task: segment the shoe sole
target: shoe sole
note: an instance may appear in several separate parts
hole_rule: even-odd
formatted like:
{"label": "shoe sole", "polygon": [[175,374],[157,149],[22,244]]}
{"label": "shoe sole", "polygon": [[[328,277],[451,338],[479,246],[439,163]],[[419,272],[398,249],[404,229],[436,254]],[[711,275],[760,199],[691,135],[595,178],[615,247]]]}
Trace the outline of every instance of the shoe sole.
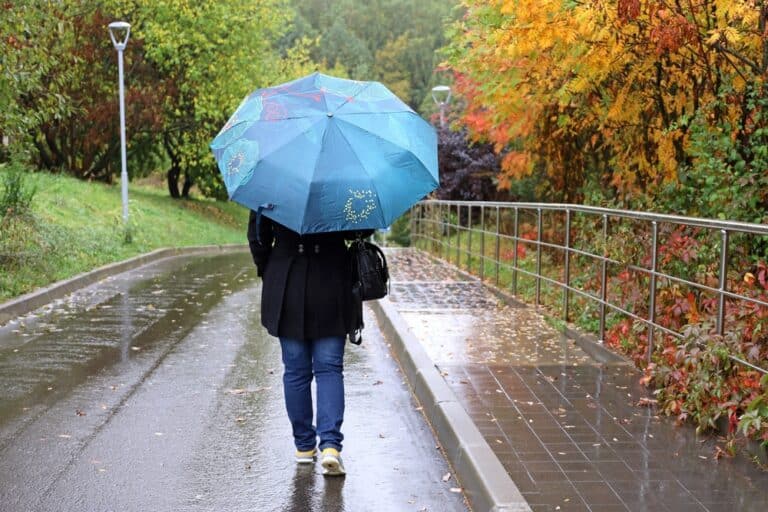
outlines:
{"label": "shoe sole", "polygon": [[345,475],[345,471],[342,467],[339,461],[334,458],[330,457],[322,460],[323,475],[330,476],[341,476]]}
{"label": "shoe sole", "polygon": [[312,464],[316,461],[316,457],[302,458],[296,457],[295,460],[297,464]]}

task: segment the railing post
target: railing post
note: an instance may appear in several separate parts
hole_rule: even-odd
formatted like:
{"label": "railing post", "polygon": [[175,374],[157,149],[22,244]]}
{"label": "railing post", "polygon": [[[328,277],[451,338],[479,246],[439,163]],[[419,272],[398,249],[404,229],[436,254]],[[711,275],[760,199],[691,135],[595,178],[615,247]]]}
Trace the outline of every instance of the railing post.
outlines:
{"label": "railing post", "polygon": [[495,245],[495,278],[496,286],[498,286],[500,281],[500,207],[496,205],[496,222]]}
{"label": "railing post", "polygon": [[601,282],[601,298],[599,312],[599,342],[604,344],[605,332],[605,320],[607,291],[607,247],[608,225],[608,216],[603,213],[603,228],[602,251]]}
{"label": "railing post", "polygon": [[541,271],[541,256],[542,248],[541,244],[542,240],[542,209],[537,207],[537,241],[536,264],[536,275],[535,298],[535,305],[540,305]]}
{"label": "railing post", "polygon": [[658,269],[657,257],[658,253],[658,221],[652,221],[652,238],[651,271],[649,297],[649,307],[648,342],[646,358],[649,363],[651,362],[654,345],[654,332],[656,313],[655,309],[656,305],[656,273]]}
{"label": "railing post", "polygon": [[514,209],[514,218],[513,241],[513,248],[514,252],[513,257],[513,266],[512,287],[512,291],[513,295],[517,296],[518,256],[518,234],[519,215],[519,211],[516,206]]}
{"label": "railing post", "polygon": [[467,269],[470,273],[472,270],[471,263],[472,251],[471,253],[472,247],[472,205],[468,205],[468,215],[467,232],[468,236],[467,249]]}
{"label": "railing post", "polygon": [[427,229],[425,220],[426,220],[428,213],[427,205],[422,204],[420,209],[418,222],[417,227],[417,232],[418,236],[421,241],[424,250],[426,250],[428,246],[426,238],[426,229]]}
{"label": "railing post", "polygon": [[460,218],[461,212],[461,208],[460,204],[457,204],[457,210],[456,233],[456,244],[457,242],[456,251],[456,264],[460,269],[460,259],[461,237],[461,223]]}
{"label": "railing post", "polygon": [[720,265],[719,288],[718,313],[716,326],[717,334],[721,336],[724,332],[725,302],[725,296],[724,294],[727,290],[727,272],[728,254],[729,232],[723,228],[721,231],[721,246]]}
{"label": "railing post", "polygon": [[442,241],[439,235],[440,226],[439,221],[439,211],[440,205],[431,204],[429,212],[430,216],[430,221],[428,229],[431,240],[430,245],[432,248],[432,253],[439,256],[442,243]]}
{"label": "railing post", "polygon": [[449,258],[451,243],[451,231],[450,227],[451,213],[451,208],[448,204],[448,215],[445,214],[444,204],[440,202],[440,218],[443,224],[442,235],[444,239],[442,255],[444,260],[448,260]]}
{"label": "railing post", "polygon": [[564,272],[563,306],[563,318],[566,323],[569,319],[569,298],[570,276],[570,241],[571,219],[571,210],[566,208],[565,237]]}
{"label": "railing post", "polygon": [[443,235],[445,238],[445,242],[443,254],[443,259],[447,261],[451,260],[451,204],[444,205],[448,207],[448,215],[445,214],[443,207],[443,203],[440,203],[440,216],[443,222]]}
{"label": "railing post", "polygon": [[484,215],[485,208],[482,204],[480,208],[481,209],[480,218],[481,216],[480,228],[480,256],[479,260],[480,266],[480,277],[481,281],[484,281],[485,254],[485,245],[484,241],[485,229],[485,213]]}
{"label": "railing post", "polygon": [[410,211],[409,227],[411,238],[411,242],[414,246],[416,245],[415,228],[414,230],[415,220],[415,212],[419,205],[418,203],[409,208],[409,213]]}

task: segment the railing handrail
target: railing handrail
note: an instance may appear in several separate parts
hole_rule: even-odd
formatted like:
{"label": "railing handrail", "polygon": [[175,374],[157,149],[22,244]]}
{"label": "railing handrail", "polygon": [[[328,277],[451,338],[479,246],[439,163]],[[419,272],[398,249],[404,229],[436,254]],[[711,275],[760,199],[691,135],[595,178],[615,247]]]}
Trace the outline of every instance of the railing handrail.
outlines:
{"label": "railing handrail", "polygon": [[579,212],[606,215],[614,217],[688,225],[706,228],[764,235],[768,235],[768,224],[762,224],[683,216],[650,212],[643,212],[631,210],[622,210],[568,203],[541,203],[519,202],[470,201],[462,200],[443,200],[431,199],[422,201],[419,204],[449,204],[455,206],[489,207],[494,208],[498,207],[526,209],[535,209]]}
{"label": "railing handrail", "polygon": [[[664,279],[716,295],[718,300],[715,330],[717,334],[724,334],[726,299],[749,301],[759,307],[768,307],[764,298],[751,297],[728,289],[728,270],[730,234],[736,232],[768,237],[768,225],[588,206],[576,204],[448,200],[424,200],[412,208],[412,238],[439,245],[440,255],[445,250],[445,259],[452,260],[455,253],[456,263],[461,266],[461,253],[467,257],[467,267],[471,267],[471,257],[479,257],[481,280],[484,276],[486,262],[495,263],[496,283],[499,284],[499,267],[503,266],[512,270],[511,293],[517,295],[518,273],[535,279],[535,304],[540,305],[540,291],[542,282],[563,289],[563,318],[569,321],[569,296],[573,293],[595,303],[599,309],[599,340],[603,341],[606,331],[606,319],[608,310],[627,315],[645,324],[648,330],[647,358],[650,363],[654,342],[654,330],[682,339],[683,333],[672,330],[658,323],[656,317],[657,279]],[[719,232],[719,244],[718,287],[686,279],[678,274],[669,273],[658,267],[660,224],[673,224],[688,227],[692,226]],[[651,250],[649,268],[609,257],[604,245],[592,251],[574,246],[571,239],[573,213],[600,216],[602,227],[598,236],[604,244],[609,240],[609,224],[616,219],[639,220],[651,225],[651,238],[642,246]],[[648,318],[630,312],[607,296],[608,264],[631,268],[649,276],[648,297],[644,305],[648,307]],[[600,265],[600,285],[599,296],[573,286],[570,277],[570,258],[576,255],[588,258]],[[563,243],[542,239],[542,220],[544,211],[565,213]],[[556,279],[542,275],[542,249],[562,251],[564,276]],[[536,217],[536,239],[525,238],[519,233],[521,213],[531,209]],[[535,246],[536,270],[532,271],[519,266],[518,251],[520,244]],[[500,231],[501,210],[514,211],[512,233]],[[512,262],[502,262],[500,256],[500,243],[501,239],[513,242]],[[485,254],[485,236],[495,236],[495,257]],[[762,373],[768,373],[768,369],[762,368],[731,354],[730,359]],[[486,212],[496,210],[495,231],[488,231],[486,225]],[[472,249],[472,234],[480,235],[480,255]],[[472,211],[478,212],[481,226],[477,227],[473,221]],[[462,248],[463,233],[468,233],[466,247]],[[455,248],[451,240],[451,230],[456,235]],[[462,214],[462,208],[467,208],[467,217]],[[449,216],[444,215],[447,208]]]}

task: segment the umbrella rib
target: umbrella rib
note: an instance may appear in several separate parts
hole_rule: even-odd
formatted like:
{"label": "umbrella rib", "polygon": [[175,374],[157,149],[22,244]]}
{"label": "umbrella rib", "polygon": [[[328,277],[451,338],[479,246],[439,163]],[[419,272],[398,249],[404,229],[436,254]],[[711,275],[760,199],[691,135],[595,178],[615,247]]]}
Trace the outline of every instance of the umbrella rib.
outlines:
{"label": "umbrella rib", "polygon": [[[302,216],[302,217],[303,220],[306,213],[309,206],[310,199],[312,195],[312,188],[311,184],[313,183],[315,174],[316,174],[320,159],[319,154],[317,159],[316,158],[311,175],[309,181],[310,186],[308,187],[308,191]],[[330,123],[327,123],[325,127],[320,145],[321,150],[320,151],[321,155],[325,145],[325,141],[329,131]],[[303,234],[304,222],[302,219],[302,223],[300,227],[301,233],[299,234]]]}
{"label": "umbrella rib", "polygon": [[[351,152],[360,165],[361,169],[367,172],[366,168],[362,161],[355,150],[353,146],[344,133],[338,126],[337,128],[343,140],[345,141]],[[380,200],[380,196],[373,179],[371,179],[371,185],[374,189],[376,202],[379,209],[382,213],[382,219],[384,219],[384,211],[381,204]]]}
{"label": "umbrella rib", "polygon": [[[277,151],[282,149],[286,146],[293,142],[299,137],[307,133],[319,123],[315,122],[310,125],[303,131],[297,134],[284,142],[284,143],[272,148],[269,152],[262,155],[260,155],[259,162],[264,160],[273,154]],[[318,118],[321,122],[324,118]]]}
{"label": "umbrella rib", "polygon": [[351,99],[353,99],[372,86],[374,82],[367,82],[365,87],[362,88],[354,94],[350,96],[336,108],[336,111],[338,111],[351,101]]}

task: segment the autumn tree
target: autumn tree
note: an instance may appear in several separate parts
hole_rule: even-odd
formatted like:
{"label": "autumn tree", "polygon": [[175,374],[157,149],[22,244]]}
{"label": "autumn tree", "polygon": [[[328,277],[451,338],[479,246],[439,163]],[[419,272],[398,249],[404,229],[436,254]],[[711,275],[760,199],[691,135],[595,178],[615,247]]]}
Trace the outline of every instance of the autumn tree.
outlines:
{"label": "autumn tree", "polygon": [[[59,56],[50,51],[58,37],[60,24],[67,23],[68,15],[64,7],[53,8],[48,0],[20,0],[15,2],[3,2],[0,6],[0,133],[8,139],[13,153],[26,153],[31,136],[46,119],[66,117],[73,110],[56,92],[57,86],[72,80],[71,69],[62,74],[51,73]],[[71,58],[66,61],[71,64]]]}
{"label": "autumn tree", "polygon": [[[466,16],[452,28],[449,61],[457,74],[457,87],[464,95],[468,104],[463,121],[475,137],[491,141],[498,151],[504,151],[502,187],[525,175],[541,174],[547,177],[539,195],[560,200],[609,202],[621,206],[659,206],[655,199],[697,193],[685,177],[716,174],[716,182],[730,184],[731,198],[736,200],[736,183],[744,179],[755,184],[766,177],[755,148],[762,145],[764,81],[768,55],[765,38],[766,8],[763,3],[728,0],[677,2],[628,0],[580,3],[563,0],[464,0]],[[757,189],[753,212],[766,212],[766,196]],[[706,141],[725,133],[717,147],[708,146]],[[685,210],[705,213],[692,207]]]}

